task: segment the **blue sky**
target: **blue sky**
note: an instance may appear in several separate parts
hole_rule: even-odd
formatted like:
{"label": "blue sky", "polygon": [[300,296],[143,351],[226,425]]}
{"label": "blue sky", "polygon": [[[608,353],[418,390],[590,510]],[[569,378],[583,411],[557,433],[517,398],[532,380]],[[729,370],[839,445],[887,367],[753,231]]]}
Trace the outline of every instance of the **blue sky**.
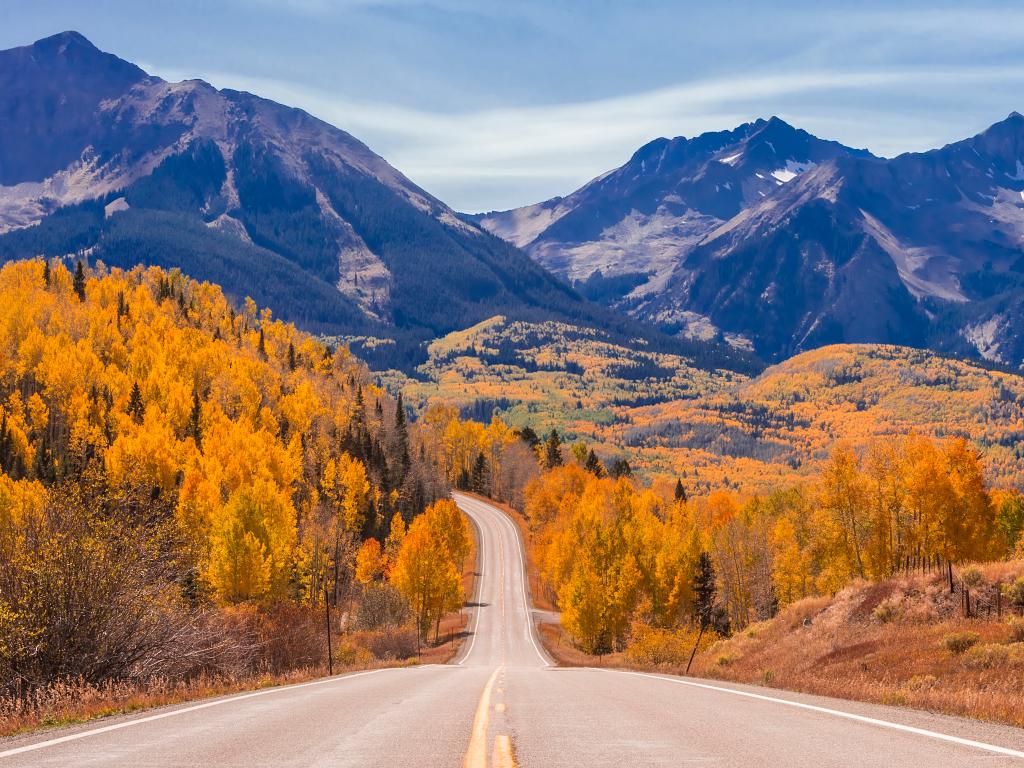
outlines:
{"label": "blue sky", "polygon": [[776,114],[818,135],[886,155],[935,147],[977,132],[1014,110],[1024,111],[1024,5],[1018,2],[774,2],[646,2],[586,0],[250,0],[147,2],[119,0],[38,0],[0,4],[0,48],[20,45],[65,29],[77,29],[99,46],[170,80],[199,76],[218,86],[241,88],[302,108],[358,136],[419,184],[460,210],[473,211],[512,207],[568,193],[587,180],[624,162],[636,148],[653,138],[729,128],[756,117]]}

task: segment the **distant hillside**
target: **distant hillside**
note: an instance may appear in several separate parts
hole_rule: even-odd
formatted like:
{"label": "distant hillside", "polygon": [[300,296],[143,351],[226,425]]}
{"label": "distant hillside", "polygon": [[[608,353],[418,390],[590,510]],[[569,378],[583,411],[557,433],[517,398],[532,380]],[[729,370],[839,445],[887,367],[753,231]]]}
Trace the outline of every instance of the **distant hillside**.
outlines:
{"label": "distant hillside", "polygon": [[394,390],[403,387],[408,402],[418,406],[434,400],[457,405],[465,416],[485,421],[496,415],[517,427],[528,425],[542,433],[555,427],[569,439],[589,441],[604,459],[625,454],[636,470],[648,476],[682,477],[689,493],[702,495],[719,488],[758,492],[814,472],[839,442],[862,447],[875,437],[915,433],[934,437],[963,436],[982,450],[985,468],[996,485],[1024,487],[1024,376],[921,350],[883,345],[835,345],[800,354],[755,376],[722,369],[702,370],[681,356],[627,347],[570,326],[514,322],[498,317],[431,343],[428,361],[418,368],[414,380],[404,377],[387,382]]}
{"label": "distant hillside", "polygon": [[758,376],[694,400],[680,400],[619,411],[615,423],[596,433],[601,440],[632,447],[652,471],[686,475],[695,492],[721,484],[747,489],[763,489],[785,477],[813,470],[838,442],[861,446],[874,437],[912,433],[935,437],[962,436],[983,450],[983,462],[996,485],[1024,486],[1024,376],[993,370],[971,362],[947,358],[928,351],[881,345],[835,345],[804,353],[771,368]]}
{"label": "distant hillside", "polygon": [[216,89],[199,80],[171,84],[96,48],[78,33],[66,32],[25,47],[0,52],[0,262],[42,254],[130,267],[138,263],[180,269],[197,278],[217,282],[236,300],[248,296],[308,330],[346,336],[376,336],[398,341],[363,350],[376,365],[410,366],[420,356],[419,342],[475,323],[498,312],[535,321],[552,319],[615,330],[627,337],[643,332],[637,324],[587,301],[512,246],[460,218],[352,136],[305,113],[247,93]]}
{"label": "distant hillside", "polygon": [[1024,359],[1024,116],[1015,113],[975,137],[926,153],[909,153],[889,160],[818,139],[775,118],[689,139],[660,139],[640,149],[624,166],[598,178],[571,195],[521,209],[475,217],[484,227],[528,250],[537,261],[575,282],[584,295],[627,310],[667,331],[708,339],[720,335],[773,361],[826,344],[845,342],[893,343],[971,356],[1019,367]]}

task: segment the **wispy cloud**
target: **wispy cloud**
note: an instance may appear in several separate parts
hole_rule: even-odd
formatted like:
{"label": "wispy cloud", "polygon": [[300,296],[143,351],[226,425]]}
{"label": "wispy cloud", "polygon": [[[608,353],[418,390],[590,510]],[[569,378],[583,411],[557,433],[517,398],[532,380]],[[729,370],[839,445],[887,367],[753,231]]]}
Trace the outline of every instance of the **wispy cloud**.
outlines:
{"label": "wispy cloud", "polygon": [[[387,104],[352,100],[295,83],[214,72],[207,77],[216,86],[246,90],[305,110],[359,137],[417,182],[459,207],[480,209],[535,201],[523,196],[541,188],[565,192],[624,161],[638,147],[652,138],[725,129],[752,118],[782,111],[783,116],[831,138],[872,137],[870,110],[851,122],[815,114],[813,107],[801,108],[801,99],[814,95],[858,92],[876,98],[883,94],[997,83],[1002,87],[1024,84],[1024,67],[995,66],[949,70],[919,69],[795,72],[696,81],[629,95],[584,102],[444,113]],[[914,145],[915,140],[927,140],[890,113],[885,130],[876,126],[874,151],[884,154],[927,147]],[[185,73],[165,70],[157,73],[169,79],[181,79]],[[472,196],[459,198],[467,180],[472,180]],[[773,109],[773,105],[793,105],[793,109]]]}

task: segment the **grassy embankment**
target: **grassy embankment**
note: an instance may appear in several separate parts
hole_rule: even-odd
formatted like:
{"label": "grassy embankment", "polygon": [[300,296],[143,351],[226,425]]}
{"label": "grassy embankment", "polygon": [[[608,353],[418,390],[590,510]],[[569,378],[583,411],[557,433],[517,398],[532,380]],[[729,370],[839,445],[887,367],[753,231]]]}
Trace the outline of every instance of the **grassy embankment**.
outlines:
{"label": "grassy embankment", "polygon": [[[248,691],[305,682],[328,676],[327,663],[279,674],[265,674],[254,677],[236,678],[212,675],[188,681],[172,681],[160,678],[134,681],[113,681],[95,685],[84,681],[65,681],[37,689],[23,697],[0,697],[0,737],[10,736],[41,728],[75,725],[106,717],[129,714],[138,711]],[[360,670],[421,664],[445,664],[457,653],[466,636],[467,612],[461,611],[448,614],[441,621],[438,641],[419,648],[419,654],[405,658],[379,658],[375,653],[383,645],[381,633],[361,632],[343,633],[334,638],[334,673],[338,675]],[[475,592],[477,547],[475,530],[463,578],[465,594],[470,597]]]}
{"label": "grassy embankment", "polygon": [[[903,575],[881,582],[855,582],[832,597],[808,598],[788,606],[773,619],[751,625],[732,637],[704,643],[691,668],[691,675],[869,702],[910,707],[1024,726],[1021,692],[1024,687],[1024,618],[1015,616],[1003,600],[1001,616],[996,614],[995,593],[1001,586],[1024,576],[1024,560],[960,568],[957,593],[950,594],[947,576],[941,573]],[[630,651],[597,656],[579,651],[562,627],[553,620],[539,623],[539,634],[549,654],[562,666],[608,666],[683,675],[692,639],[675,643],[673,659],[659,664],[645,663]],[[499,504],[520,525],[526,544],[534,605],[543,610],[555,610],[540,584],[530,533],[521,515]],[[959,582],[961,575],[971,582],[972,617],[964,617]]]}

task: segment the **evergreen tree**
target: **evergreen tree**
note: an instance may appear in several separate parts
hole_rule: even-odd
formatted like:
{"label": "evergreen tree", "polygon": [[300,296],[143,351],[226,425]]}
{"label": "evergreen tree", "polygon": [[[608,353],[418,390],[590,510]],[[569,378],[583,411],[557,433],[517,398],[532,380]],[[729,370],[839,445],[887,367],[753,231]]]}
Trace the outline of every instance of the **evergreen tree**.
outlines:
{"label": "evergreen tree", "polygon": [[49,259],[45,259],[44,262],[43,277],[45,286],[48,288],[51,286],[51,281],[52,277]]}
{"label": "evergreen tree", "polygon": [[198,392],[194,392],[192,408],[186,428],[185,434],[193,438],[197,446],[201,451],[202,445],[202,427],[201,423],[202,413],[202,404]]}
{"label": "evergreen tree", "polygon": [[36,480],[45,483],[54,482],[57,477],[57,470],[54,458],[50,449],[48,441],[44,435],[42,439],[40,439],[33,462],[33,474]]}
{"label": "evergreen tree", "polygon": [[520,439],[532,448],[536,448],[541,442],[540,438],[534,430],[529,426],[525,426],[516,432]]}
{"label": "evergreen tree", "polygon": [[488,464],[485,456],[483,452],[479,452],[475,460],[472,471],[471,480],[471,490],[477,494],[486,495],[488,488]]}
{"label": "evergreen tree", "polygon": [[632,477],[632,471],[628,461],[622,458],[614,460],[610,470],[610,476],[616,479],[623,477],[629,478]]}
{"label": "evergreen tree", "polygon": [[[699,632],[685,670],[688,674],[704,633],[718,619],[723,619],[724,612],[716,610],[715,600],[717,595],[716,576],[714,567],[710,554],[701,550],[692,582],[693,598],[693,616],[699,623]],[[727,634],[728,617],[725,618],[726,630],[722,634]]]}
{"label": "evergreen tree", "polygon": [[677,479],[674,494],[675,500],[678,502],[687,503],[687,495],[684,487],[681,481],[681,479]]}
{"label": "evergreen tree", "polygon": [[400,458],[404,469],[408,467],[410,463],[408,449],[409,445],[408,438],[408,430],[403,398],[400,392],[397,397],[395,419],[395,448],[394,455]]}
{"label": "evergreen tree", "polygon": [[584,465],[585,469],[599,478],[603,477],[605,473],[605,469],[602,463],[597,456],[593,449],[591,449],[588,454]]}
{"label": "evergreen tree", "polygon": [[288,353],[288,360],[289,370],[293,371],[297,368],[296,355],[294,345],[292,342],[289,342]]}
{"label": "evergreen tree", "polygon": [[7,423],[7,415],[5,410],[0,416],[0,472],[4,472],[9,474],[11,463],[11,438]]}
{"label": "evergreen tree", "polygon": [[267,355],[265,345],[265,336],[263,328],[261,327],[259,332],[258,349],[259,354],[262,359],[267,359]]}
{"label": "evergreen tree", "polygon": [[78,260],[76,267],[73,283],[74,290],[80,301],[85,301],[86,296],[85,292],[86,284],[83,263]]}
{"label": "evergreen tree", "polygon": [[544,453],[544,465],[546,469],[552,469],[563,464],[563,458],[561,450],[561,440],[556,428],[552,430],[545,442]]}
{"label": "evergreen tree", "polygon": [[713,617],[717,593],[716,574],[712,559],[707,552],[702,551],[699,556],[692,582],[693,596],[693,616],[700,624],[702,631],[708,627]]}
{"label": "evergreen tree", "polygon": [[144,420],[145,410],[145,404],[143,400],[138,382],[134,382],[131,392],[127,412],[136,424],[142,424]]}

